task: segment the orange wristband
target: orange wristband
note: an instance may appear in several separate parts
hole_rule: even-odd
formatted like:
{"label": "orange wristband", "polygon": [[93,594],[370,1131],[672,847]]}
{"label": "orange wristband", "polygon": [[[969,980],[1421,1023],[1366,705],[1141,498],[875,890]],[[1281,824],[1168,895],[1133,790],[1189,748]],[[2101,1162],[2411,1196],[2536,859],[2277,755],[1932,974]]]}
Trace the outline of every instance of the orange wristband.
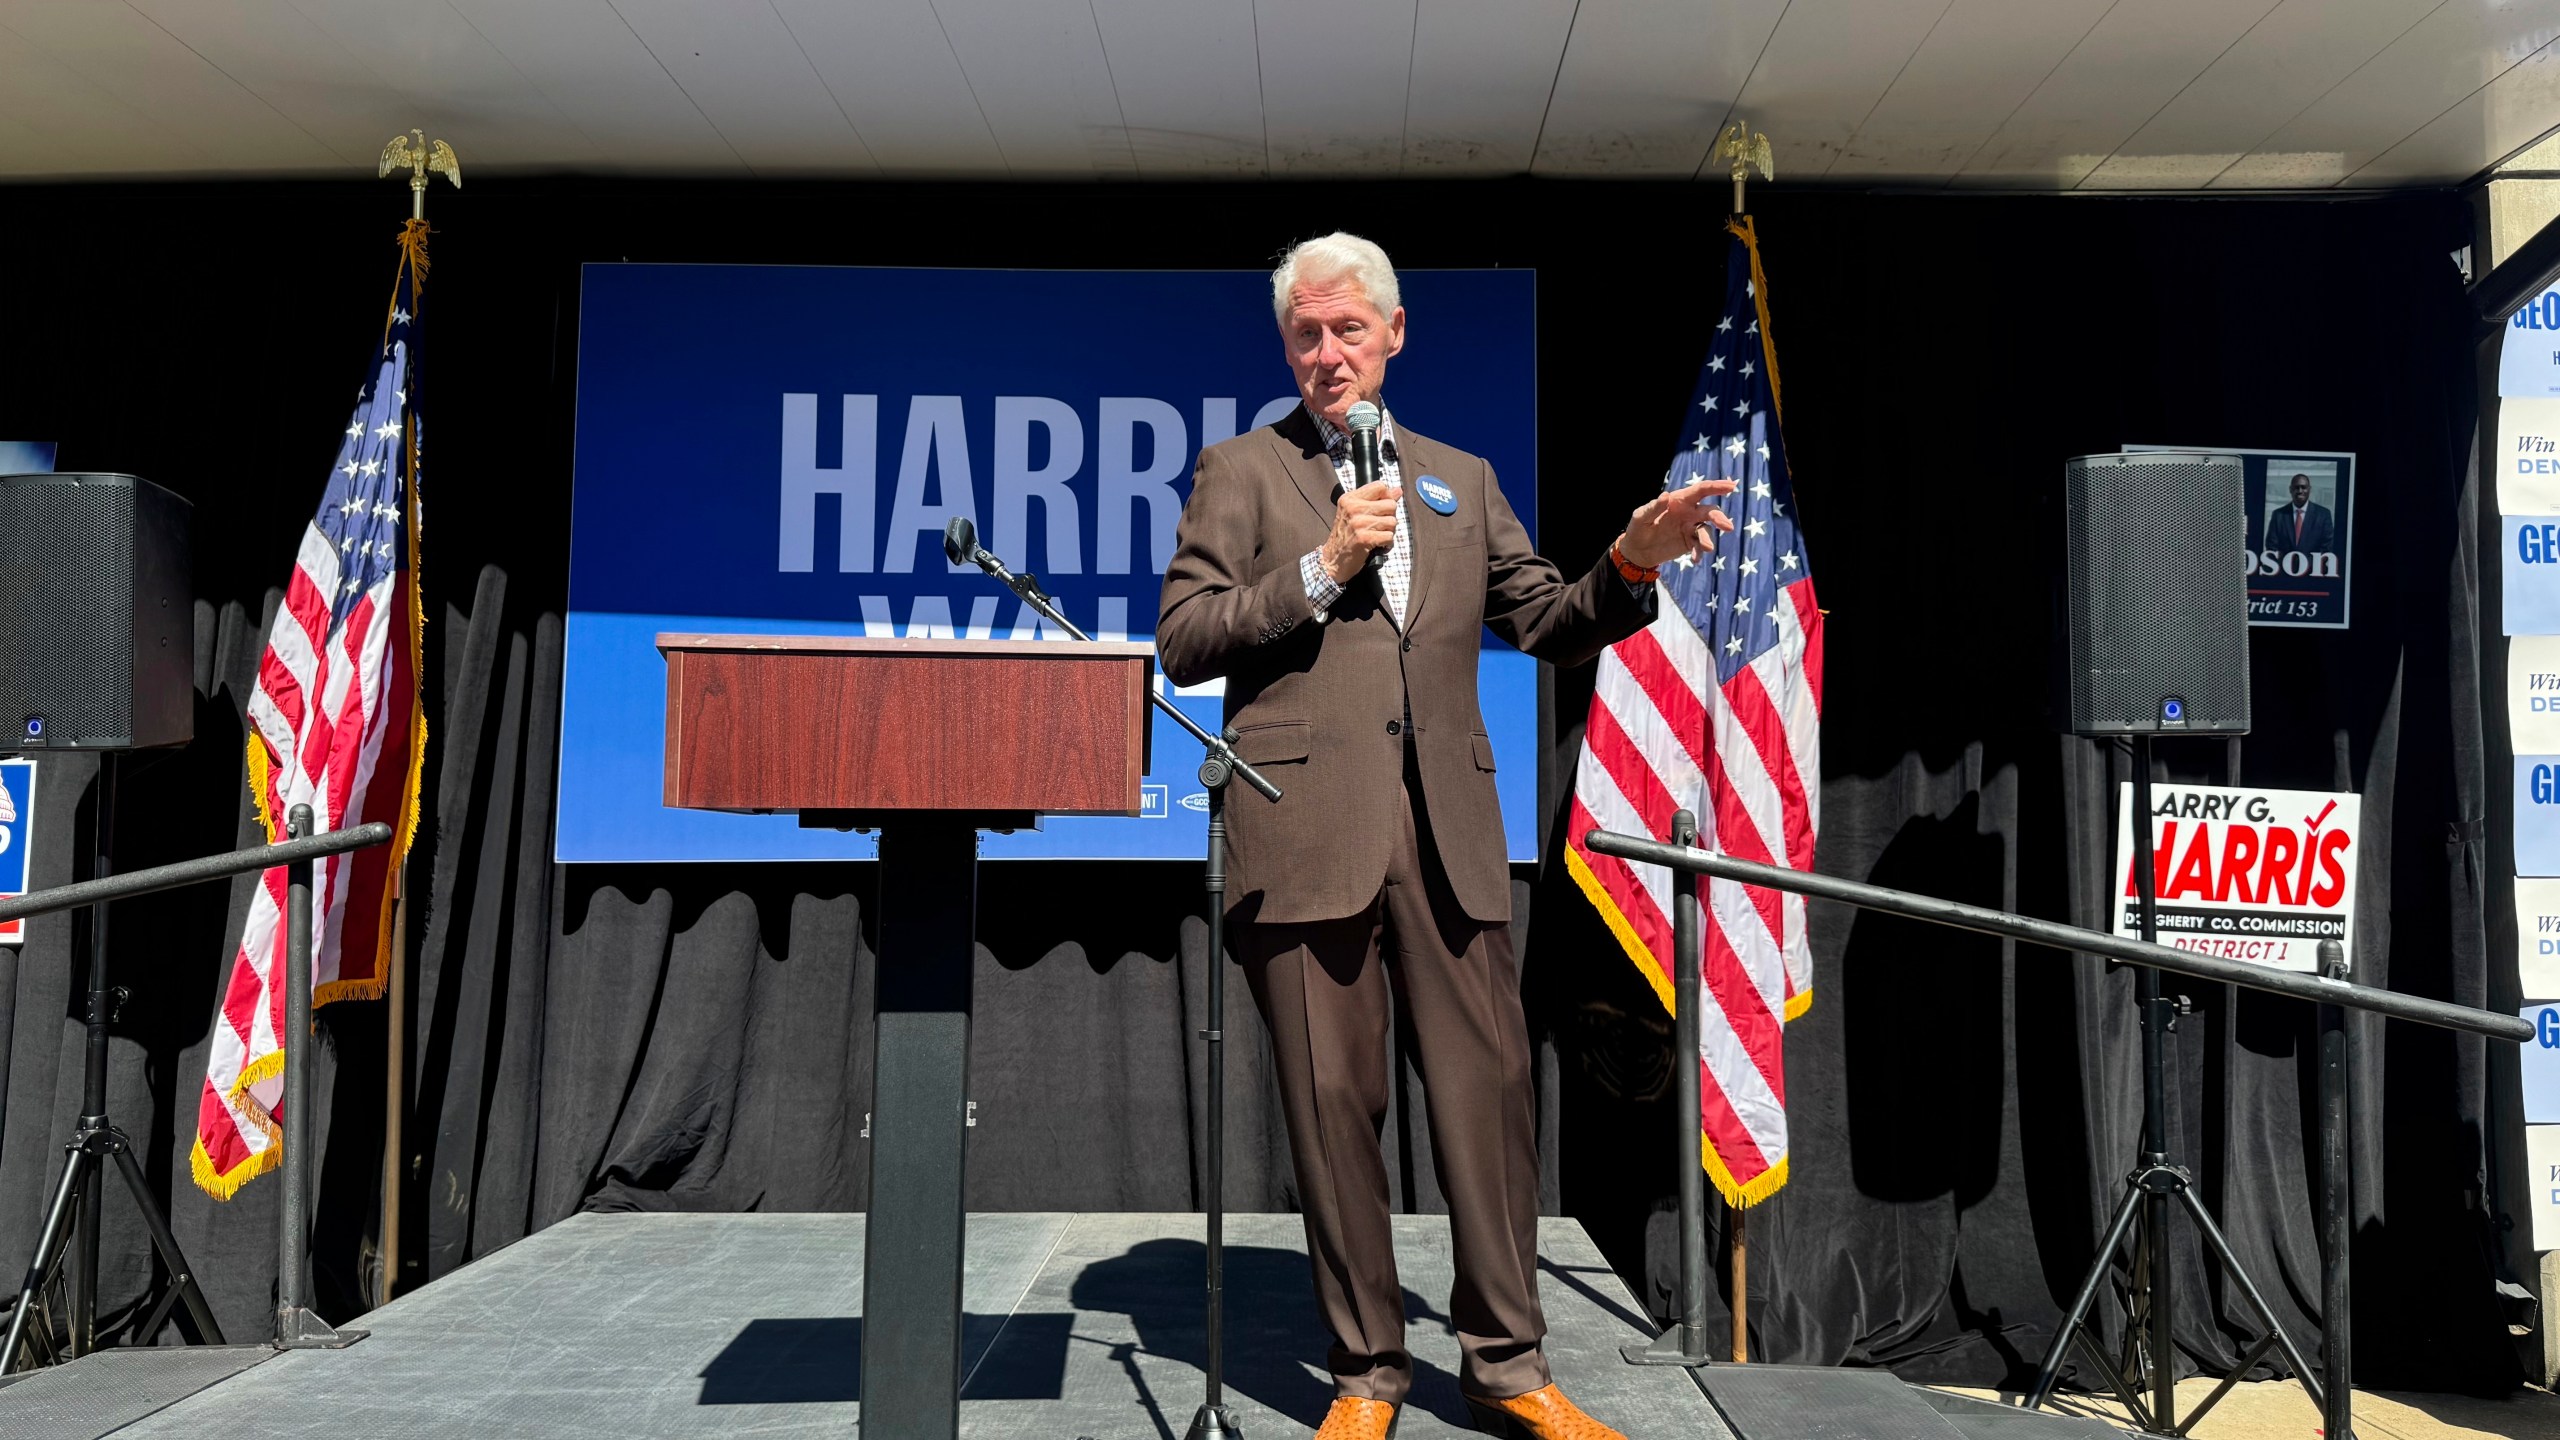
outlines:
{"label": "orange wristband", "polygon": [[1652,583],[1658,580],[1659,568],[1638,567],[1625,558],[1619,542],[1613,541],[1609,556],[1622,578],[1630,584]]}

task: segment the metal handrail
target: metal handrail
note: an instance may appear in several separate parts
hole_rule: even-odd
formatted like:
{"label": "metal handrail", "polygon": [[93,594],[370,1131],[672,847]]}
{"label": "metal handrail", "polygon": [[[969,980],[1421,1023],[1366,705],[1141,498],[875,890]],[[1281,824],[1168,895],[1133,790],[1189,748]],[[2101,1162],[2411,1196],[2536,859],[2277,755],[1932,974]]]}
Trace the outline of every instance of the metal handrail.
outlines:
{"label": "metal handrail", "polygon": [[1584,842],[1594,852],[1932,922],[2090,954],[2212,982],[2227,983],[2323,1004],[2335,1004],[2516,1043],[2535,1040],[2535,1027],[2526,1019],[2311,974],[2278,970],[1950,900],[1737,859],[1730,856],[1594,828]]}
{"label": "metal handrail", "polygon": [[[281,1348],[336,1348],[365,1337],[365,1331],[332,1329],[308,1308],[311,1182],[310,1178],[309,1045],[301,1042],[312,1034],[313,870],[318,859],[390,842],[396,832],[380,821],[311,836],[311,806],[295,805],[287,815],[288,840],[50,888],[0,902],[0,921],[94,906],[247,873],[286,868],[284,984],[287,996],[280,1134],[273,1143],[281,1144],[278,1267],[275,1342]],[[0,1352],[0,1370],[13,1363],[25,1321],[22,1307]],[[101,1006],[105,972],[102,948],[92,946],[92,1007]]]}
{"label": "metal handrail", "polygon": [[388,842],[394,834],[387,823],[375,822],[347,829],[58,886],[0,900],[0,922],[106,903],[250,872],[267,870]]}

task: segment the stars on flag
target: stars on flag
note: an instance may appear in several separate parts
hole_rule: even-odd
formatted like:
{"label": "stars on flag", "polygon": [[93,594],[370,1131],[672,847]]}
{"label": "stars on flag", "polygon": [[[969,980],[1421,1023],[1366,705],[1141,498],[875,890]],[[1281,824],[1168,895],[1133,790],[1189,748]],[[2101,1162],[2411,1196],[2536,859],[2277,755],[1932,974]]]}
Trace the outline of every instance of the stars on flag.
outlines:
{"label": "stars on flag", "polygon": [[[1719,355],[1710,357],[1708,364],[1708,369],[1713,372],[1721,372],[1725,367],[1725,358]],[[1701,401],[1701,408],[1712,410],[1714,408],[1712,398]]]}

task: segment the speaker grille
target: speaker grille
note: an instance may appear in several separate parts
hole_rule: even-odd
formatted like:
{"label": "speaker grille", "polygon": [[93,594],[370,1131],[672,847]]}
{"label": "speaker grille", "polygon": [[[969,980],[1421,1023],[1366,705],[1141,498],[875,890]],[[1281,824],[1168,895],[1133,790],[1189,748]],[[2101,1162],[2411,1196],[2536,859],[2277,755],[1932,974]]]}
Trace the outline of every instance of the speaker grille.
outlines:
{"label": "speaker grille", "polygon": [[[0,477],[0,728],[0,749],[101,749],[181,743],[192,737],[190,576],[185,544],[187,504],[165,490],[125,475],[31,475]],[[29,734],[30,717],[41,717],[42,734]]]}
{"label": "speaker grille", "polygon": [[2082,456],[2066,462],[2066,634],[2070,728],[2077,733],[2243,733],[2249,728],[2243,469],[2237,457],[2184,454]]}

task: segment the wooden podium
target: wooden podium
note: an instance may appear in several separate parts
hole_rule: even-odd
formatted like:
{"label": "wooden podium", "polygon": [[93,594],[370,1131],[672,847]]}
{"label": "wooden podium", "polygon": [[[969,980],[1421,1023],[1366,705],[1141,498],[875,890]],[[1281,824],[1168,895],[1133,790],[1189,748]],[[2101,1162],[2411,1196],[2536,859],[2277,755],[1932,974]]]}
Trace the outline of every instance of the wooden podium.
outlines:
{"label": "wooden podium", "polygon": [[1041,815],[1138,815],[1146,763],[1152,648],[1144,644],[668,634],[656,638],[667,668],[664,804],[750,814],[797,812],[803,825],[878,830],[881,872],[875,1054],[861,1361],[861,1426],[866,1434],[946,1440],[956,1434],[960,1379],[966,1090],[974,945],[976,831],[1031,827]]}

